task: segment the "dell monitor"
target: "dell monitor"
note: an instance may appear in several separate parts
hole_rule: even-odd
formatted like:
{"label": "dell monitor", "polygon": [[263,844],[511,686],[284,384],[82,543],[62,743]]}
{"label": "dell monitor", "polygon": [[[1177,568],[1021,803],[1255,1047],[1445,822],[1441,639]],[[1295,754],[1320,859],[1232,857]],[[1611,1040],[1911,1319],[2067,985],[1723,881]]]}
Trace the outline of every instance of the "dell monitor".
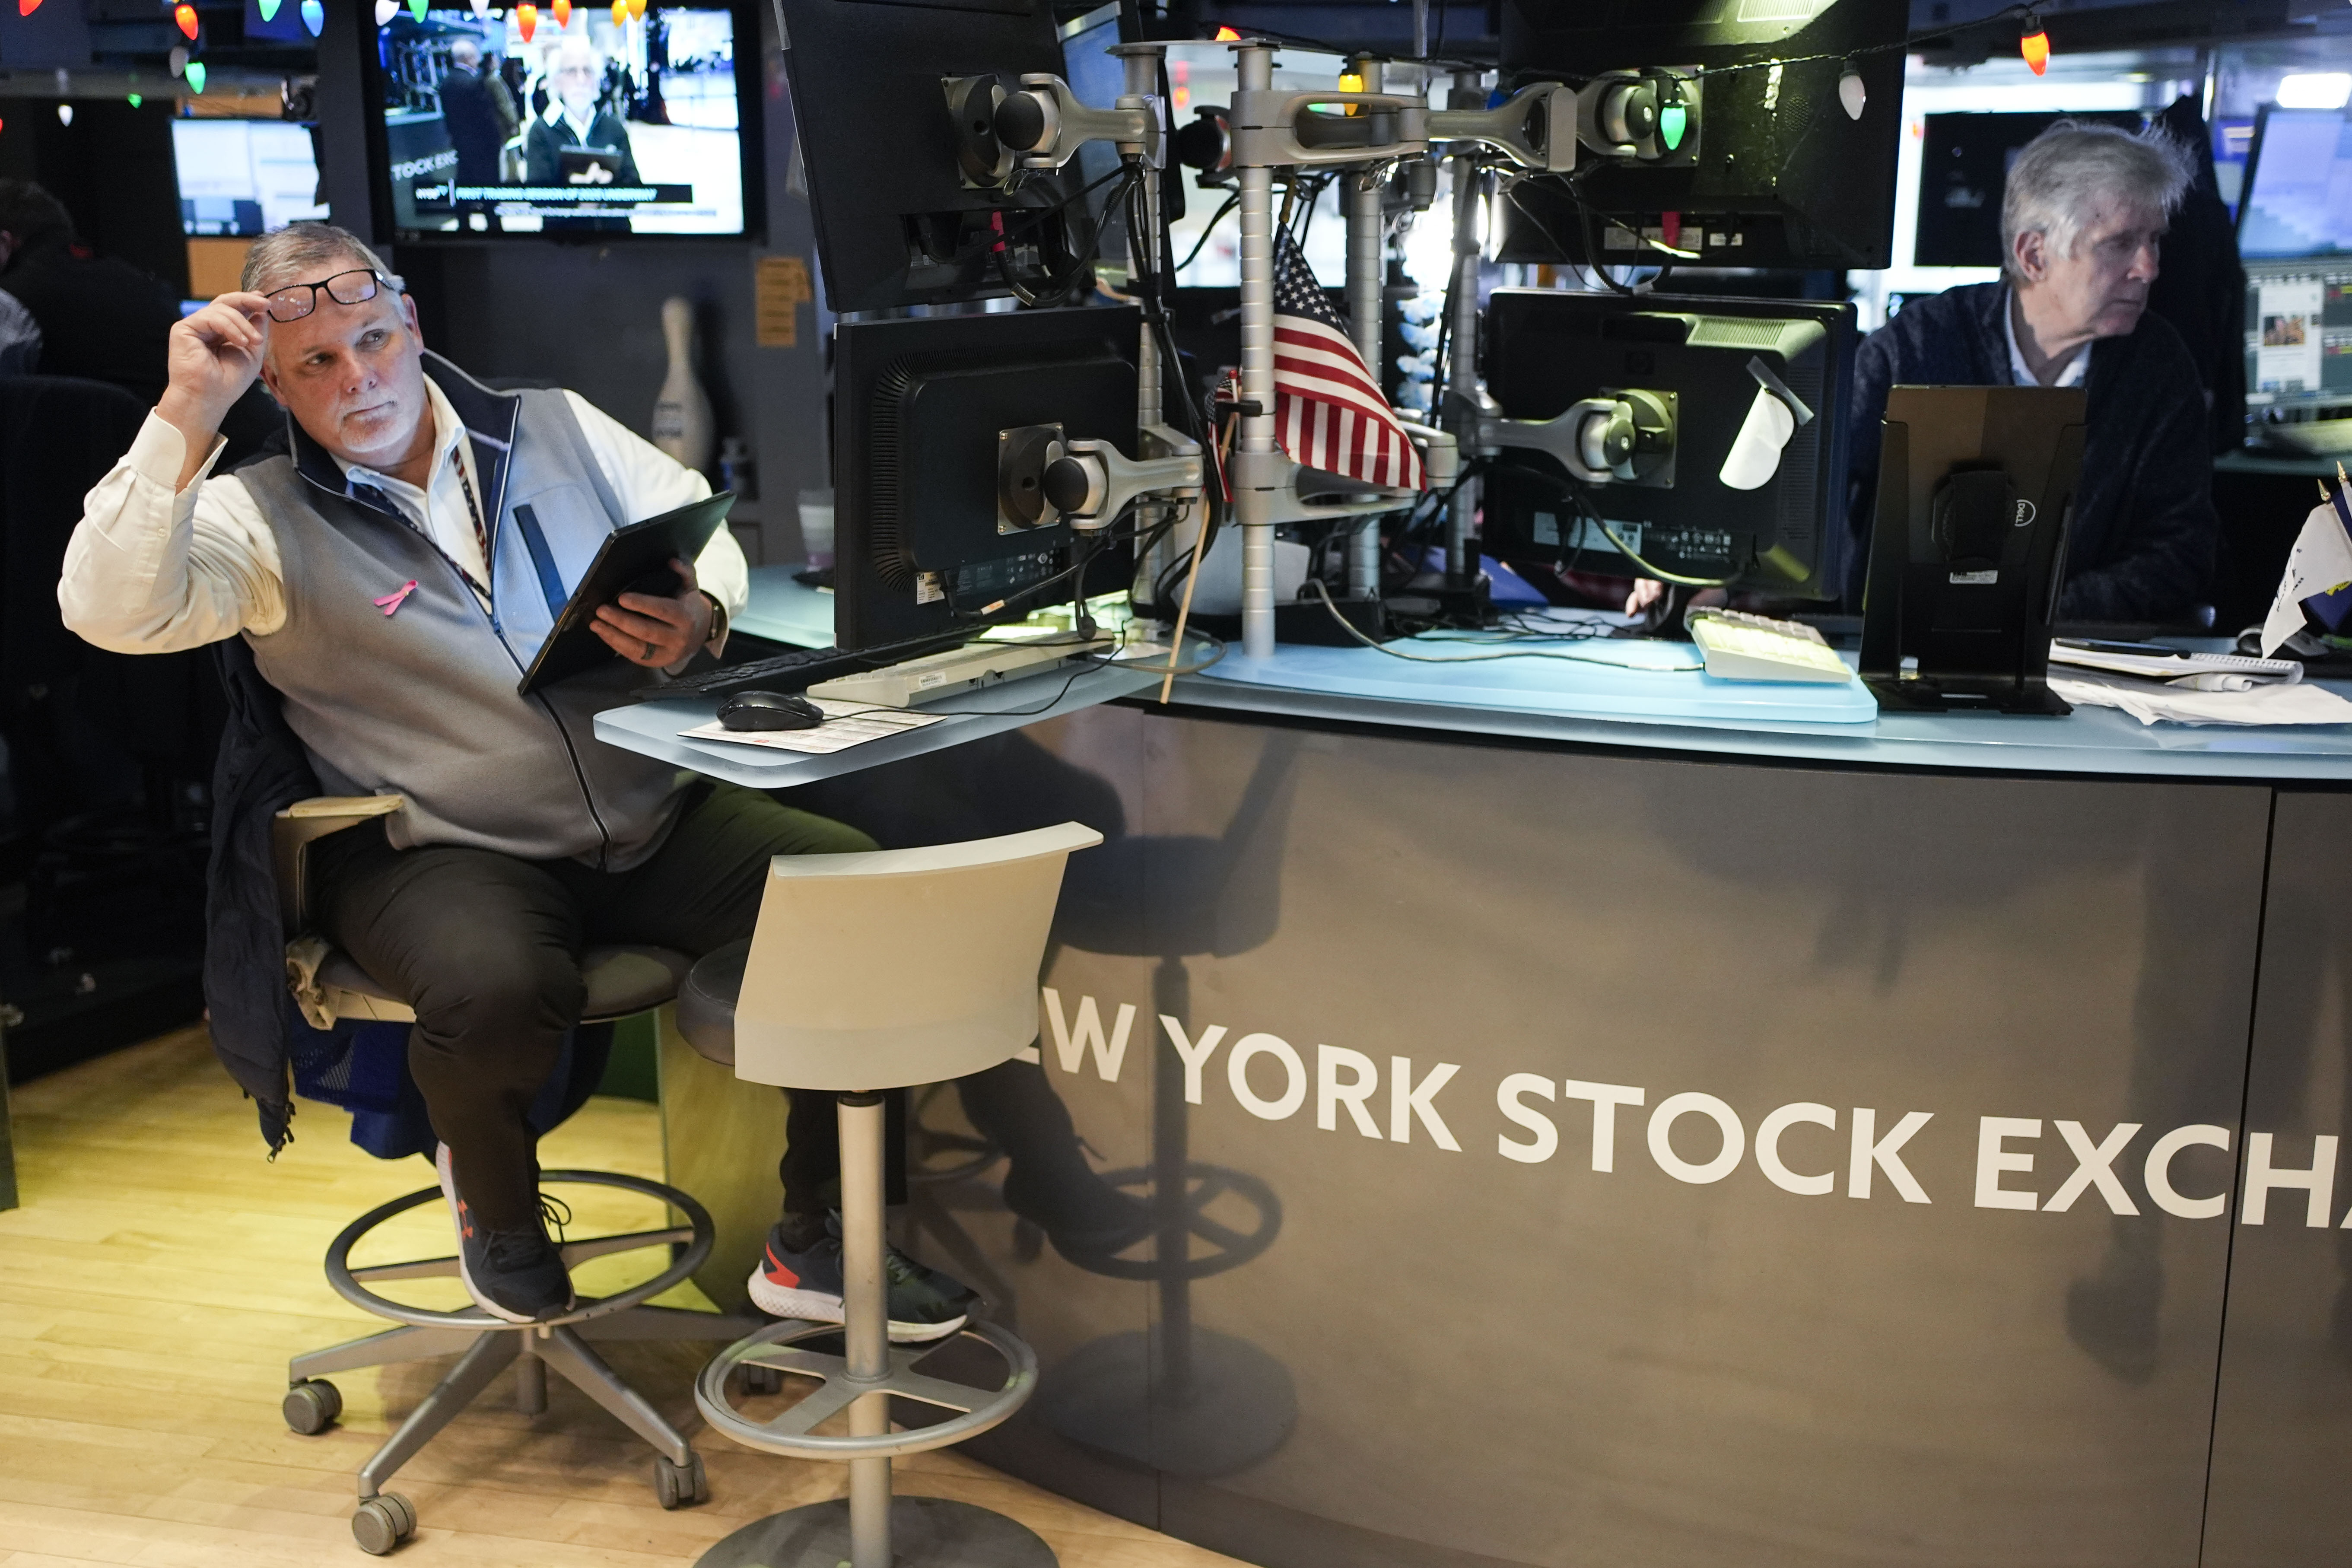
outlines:
{"label": "dell monitor", "polygon": [[533,8],[400,10],[376,30],[371,77],[380,129],[375,173],[398,239],[488,241],[512,235],[608,238],[631,235],[741,237],[756,231],[758,184],[746,154],[756,143],[757,73],[751,21],[723,4],[650,5],[642,13],[582,4],[560,26],[554,11]]}
{"label": "dell monitor", "polygon": [[803,166],[807,174],[826,303],[838,314],[899,306],[961,302],[1025,292],[1032,300],[1071,292],[1082,283],[1096,249],[1077,160],[1060,170],[1018,175],[1011,188],[966,182],[946,82],[991,75],[1010,89],[1024,73],[1059,74],[1066,64],[1047,0],[979,0],[958,5],[914,5],[886,0],[780,0],[791,44],[786,55]]}
{"label": "dell monitor", "polygon": [[190,237],[254,237],[299,220],[325,219],[329,210],[319,199],[319,177],[310,127],[279,120],[179,119],[171,121],[176,181],[184,232]]}
{"label": "dell monitor", "polygon": [[1850,303],[1503,289],[1493,293],[1483,359],[1486,382],[1507,423],[1483,485],[1486,552],[1511,564],[1716,585],[1797,598],[1835,598],[1845,524],[1845,417],[1856,338]]}
{"label": "dell monitor", "polygon": [[[1800,0],[1765,5],[1713,0],[1646,0],[1641,5],[1503,0],[1502,67],[1507,89],[1550,79],[1582,87],[1615,72],[1652,81],[1665,96],[1642,110],[1653,123],[1609,130],[1611,135],[1638,132],[1639,155],[1582,154],[1575,175],[1531,177],[1514,185],[1506,203],[1498,258],[1508,262],[1877,268],[1890,264],[1908,0]],[[1862,90],[1840,89],[1850,74]]]}
{"label": "dell monitor", "polygon": [[[1067,437],[1108,439],[1128,454],[1136,451],[1138,312],[1130,308],[1089,308],[840,322],[835,336],[835,646],[846,650],[864,649],[1025,616],[1046,604],[1068,600],[1079,587],[1069,573],[1077,539],[1066,521],[1029,528],[999,500],[1001,433],[1057,423]],[[1132,574],[1132,552],[1121,546],[1102,549],[1087,567],[1088,591],[1124,586]]]}

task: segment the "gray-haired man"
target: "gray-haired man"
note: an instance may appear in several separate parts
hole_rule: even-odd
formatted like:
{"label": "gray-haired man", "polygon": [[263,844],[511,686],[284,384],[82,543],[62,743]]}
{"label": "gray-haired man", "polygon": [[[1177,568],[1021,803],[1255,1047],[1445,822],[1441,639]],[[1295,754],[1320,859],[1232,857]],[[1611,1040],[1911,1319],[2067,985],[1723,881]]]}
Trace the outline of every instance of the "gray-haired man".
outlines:
{"label": "gray-haired man", "polygon": [[[297,224],[254,245],[242,282],[173,329],[168,388],[123,460],[89,495],[58,589],[65,622],[90,642],[121,652],[172,651],[241,636],[327,794],[402,794],[402,811],[320,842],[311,887],[321,933],[415,1010],[408,1060],[434,1125],[468,1290],[490,1312],[525,1322],[568,1310],[572,1287],[541,1227],[530,1110],[584,995],[579,959],[587,943],[644,942],[698,954],[750,933],[772,856],[872,848],[864,834],[741,789],[682,784],[672,768],[595,741],[592,715],[722,640],[747,592],[744,558],[724,530],[680,575],[676,595],[629,595],[598,611],[595,630],[621,658],[526,699],[516,685],[601,543],[616,527],[707,496],[707,483],[570,392],[492,392],[423,348],[414,304],[379,258],[340,228]],[[770,1248],[790,1254],[794,1315],[838,1312],[837,1248],[818,1211],[788,1215]],[[289,447],[214,478],[219,419],[258,375],[289,414]],[[893,1333],[931,1338],[960,1324],[968,1293],[945,1278],[894,1257]],[[825,1172],[786,1177],[805,1205]]]}
{"label": "gray-haired man", "polygon": [[1845,581],[1859,598],[1887,392],[1895,384],[2006,384],[2087,387],[2088,427],[2059,614],[2069,620],[2160,622],[2180,618],[2209,592],[2220,527],[2211,499],[2205,398],[2190,355],[2169,323],[2146,313],[2161,237],[2191,178],[2189,153],[2159,131],[2136,135],[2111,127],[2060,121],[2021,151],[2009,173],[2003,199],[2004,279],[1912,302],[1860,348],[1849,418],[1853,543]]}

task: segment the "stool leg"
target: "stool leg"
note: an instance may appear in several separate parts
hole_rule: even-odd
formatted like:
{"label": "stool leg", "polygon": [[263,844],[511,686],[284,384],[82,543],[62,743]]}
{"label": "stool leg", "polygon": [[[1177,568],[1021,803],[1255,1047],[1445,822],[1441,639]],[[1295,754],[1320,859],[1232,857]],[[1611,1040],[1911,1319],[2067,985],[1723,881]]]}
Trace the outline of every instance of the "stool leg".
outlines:
{"label": "stool leg", "polygon": [[[845,1358],[849,1377],[880,1379],[889,1372],[885,1232],[886,1124],[884,1098],[879,1094],[842,1095],[837,1098],[844,1244]],[[885,1458],[849,1461],[852,1568],[890,1568],[891,1461]],[[879,1436],[888,1431],[888,1395],[878,1393],[859,1396],[848,1408],[852,1436]]]}

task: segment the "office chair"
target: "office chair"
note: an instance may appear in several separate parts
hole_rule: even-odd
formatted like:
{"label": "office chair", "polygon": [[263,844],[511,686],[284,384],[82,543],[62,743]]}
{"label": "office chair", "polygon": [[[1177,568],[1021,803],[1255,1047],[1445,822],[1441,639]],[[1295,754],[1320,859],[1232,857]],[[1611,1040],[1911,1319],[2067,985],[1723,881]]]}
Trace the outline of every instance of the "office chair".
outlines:
{"label": "office chair", "polygon": [[[559,1248],[568,1268],[612,1254],[662,1246],[671,1250],[667,1267],[616,1296],[582,1300],[572,1311],[545,1323],[513,1324],[476,1308],[452,1312],[427,1310],[391,1300],[369,1288],[381,1281],[457,1276],[456,1257],[354,1268],[350,1256],[361,1239],[395,1215],[443,1200],[437,1184],[392,1200],[354,1219],[331,1244],[324,1262],[330,1284],[346,1301],[403,1326],[291,1358],[283,1413],[289,1427],[306,1436],[324,1432],[341,1413],[341,1398],[327,1373],[457,1354],[457,1363],[360,1469],[352,1533],[363,1552],[387,1554],[415,1529],[415,1508],[383,1484],[512,1362],[518,1369],[518,1408],[533,1415],[546,1409],[546,1372],[551,1367],[652,1446],[656,1497],[666,1510],[707,1500],[703,1460],[650,1403],[622,1381],[592,1347],[594,1342],[627,1340],[731,1340],[765,1324],[765,1320],[654,1307],[645,1303],[688,1279],[709,1254],[715,1233],[708,1212],[688,1194],[662,1184],[614,1173],[558,1169],[542,1172],[543,1183],[614,1188],[658,1200],[685,1217],[680,1226],[569,1241]],[[411,1009],[311,931],[306,884],[309,848],[320,838],[398,810],[402,795],[304,799],[276,815],[271,847],[294,984],[310,1019],[413,1021]],[[690,966],[686,955],[648,946],[591,947],[583,957],[587,993],[581,1023],[601,1022],[640,1013],[671,1000]]]}

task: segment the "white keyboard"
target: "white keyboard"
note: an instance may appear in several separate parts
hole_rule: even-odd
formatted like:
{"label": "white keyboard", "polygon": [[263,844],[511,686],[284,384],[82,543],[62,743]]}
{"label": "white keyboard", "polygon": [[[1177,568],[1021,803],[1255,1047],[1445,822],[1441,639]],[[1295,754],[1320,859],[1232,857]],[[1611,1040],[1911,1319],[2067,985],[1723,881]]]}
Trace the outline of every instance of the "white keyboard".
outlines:
{"label": "white keyboard", "polygon": [[1687,612],[1685,625],[1704,658],[1707,676],[1735,680],[1841,683],[1853,679],[1853,673],[1812,626],[1727,609],[1702,608]]}
{"label": "white keyboard", "polygon": [[1062,633],[1047,642],[983,641],[885,667],[823,681],[807,687],[808,697],[898,709],[912,707],[918,700],[929,700],[1048,671],[1083,655],[1097,654],[1114,647],[1109,637],[1080,642]]}

